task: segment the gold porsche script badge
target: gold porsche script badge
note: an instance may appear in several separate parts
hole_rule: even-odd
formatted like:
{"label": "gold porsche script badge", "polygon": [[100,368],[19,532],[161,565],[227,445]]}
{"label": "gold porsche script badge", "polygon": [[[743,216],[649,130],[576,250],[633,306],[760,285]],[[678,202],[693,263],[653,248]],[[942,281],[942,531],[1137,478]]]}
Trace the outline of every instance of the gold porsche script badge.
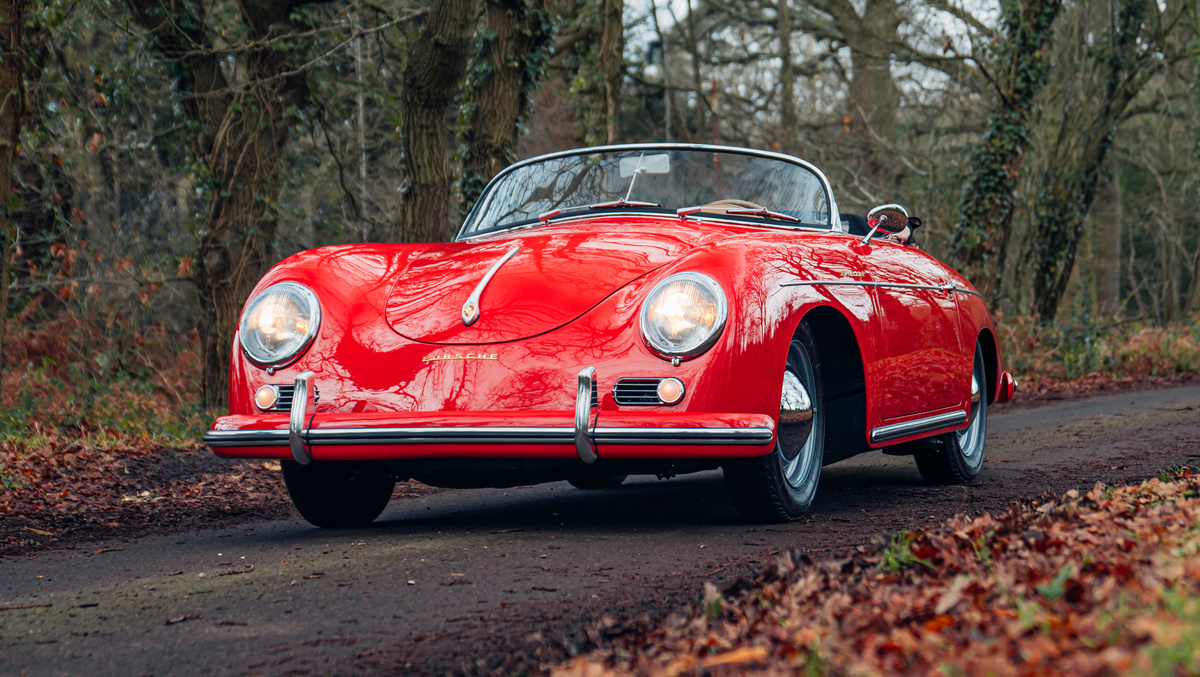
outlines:
{"label": "gold porsche script badge", "polygon": [[439,354],[424,356],[421,361],[425,362],[451,360],[494,360],[498,359],[498,354],[470,353],[463,354],[459,353],[457,354]]}

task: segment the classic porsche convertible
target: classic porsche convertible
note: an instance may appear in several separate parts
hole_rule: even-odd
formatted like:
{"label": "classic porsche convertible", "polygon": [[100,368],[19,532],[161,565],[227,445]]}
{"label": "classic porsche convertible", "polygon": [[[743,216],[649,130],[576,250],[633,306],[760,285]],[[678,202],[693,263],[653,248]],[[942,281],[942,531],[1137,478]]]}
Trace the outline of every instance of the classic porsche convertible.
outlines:
{"label": "classic porsche convertible", "polygon": [[440,487],[511,486],[562,480],[590,490],[616,486],[631,474],[671,475],[721,467],[732,502],[747,520],[794,521],[813,504],[822,466],[871,450],[912,455],[925,480],[940,483],[970,482],[983,463],[988,404],[1011,398],[1016,383],[1002,367],[993,325],[982,298],[962,276],[911,244],[910,229],[920,223],[897,204],[877,207],[863,220],[840,215],[829,181],[816,167],[795,157],[741,148],[673,143],[600,147],[552,154],[513,164],[490,182],[453,243],[363,244],[318,248],[288,257],[266,274],[245,304],[232,352],[229,415],[218,418],[203,440],[220,456],[279,459],[288,491],[301,516],[319,527],[366,525],[383,512],[397,480],[411,478]]}

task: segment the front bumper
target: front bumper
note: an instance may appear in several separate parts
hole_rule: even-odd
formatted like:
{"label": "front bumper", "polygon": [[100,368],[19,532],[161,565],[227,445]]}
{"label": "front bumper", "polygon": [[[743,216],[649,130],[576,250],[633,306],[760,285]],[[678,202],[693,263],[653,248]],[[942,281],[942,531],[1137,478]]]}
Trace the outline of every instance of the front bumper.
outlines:
{"label": "front bumper", "polygon": [[296,378],[296,393],[290,414],[231,415],[218,418],[203,440],[218,456],[291,459],[304,464],[315,460],[384,460],[430,458],[574,458],[589,464],[599,458],[645,458],[668,459],[760,456],[771,451],[775,430],[773,418],[759,414],[736,414],[599,411],[591,404],[591,374],[587,368],[580,373],[576,411],[339,413],[310,414],[313,401],[312,372],[305,372]]}

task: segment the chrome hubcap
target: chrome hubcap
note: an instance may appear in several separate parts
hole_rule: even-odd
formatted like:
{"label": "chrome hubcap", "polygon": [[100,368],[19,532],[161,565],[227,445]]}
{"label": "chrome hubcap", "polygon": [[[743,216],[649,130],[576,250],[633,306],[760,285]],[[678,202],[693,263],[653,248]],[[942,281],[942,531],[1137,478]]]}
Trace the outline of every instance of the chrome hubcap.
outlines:
{"label": "chrome hubcap", "polygon": [[785,370],[779,422],[779,435],[781,451],[787,461],[798,455],[808,436],[812,426],[813,410],[811,399],[808,392],[795,374]]}
{"label": "chrome hubcap", "polygon": [[[796,488],[803,488],[812,473],[812,463],[816,448],[815,436],[811,434],[815,413],[815,404],[800,378],[790,370],[785,370],[779,423],[777,448],[782,460],[783,473],[789,485]],[[811,365],[804,359],[799,366],[809,380],[813,378]]]}
{"label": "chrome hubcap", "polygon": [[981,436],[980,430],[982,426],[982,420],[980,416],[981,404],[981,391],[979,381],[979,373],[974,373],[971,380],[970,415],[970,423],[965,429],[956,433],[960,449],[966,458],[973,459],[979,452]]}

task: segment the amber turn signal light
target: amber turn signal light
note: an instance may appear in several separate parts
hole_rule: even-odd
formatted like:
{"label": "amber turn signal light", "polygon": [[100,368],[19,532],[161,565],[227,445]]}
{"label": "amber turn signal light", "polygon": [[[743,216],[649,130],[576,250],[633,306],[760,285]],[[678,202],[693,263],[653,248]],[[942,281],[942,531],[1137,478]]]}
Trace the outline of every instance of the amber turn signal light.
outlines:
{"label": "amber turn signal light", "polygon": [[657,395],[660,401],[665,404],[672,405],[678,403],[684,397],[685,389],[683,384],[678,378],[667,378],[660,381],[657,387]]}
{"label": "amber turn signal light", "polygon": [[275,404],[278,398],[278,391],[274,386],[268,385],[263,385],[255,392],[255,401],[258,407],[265,411],[271,409]]}

